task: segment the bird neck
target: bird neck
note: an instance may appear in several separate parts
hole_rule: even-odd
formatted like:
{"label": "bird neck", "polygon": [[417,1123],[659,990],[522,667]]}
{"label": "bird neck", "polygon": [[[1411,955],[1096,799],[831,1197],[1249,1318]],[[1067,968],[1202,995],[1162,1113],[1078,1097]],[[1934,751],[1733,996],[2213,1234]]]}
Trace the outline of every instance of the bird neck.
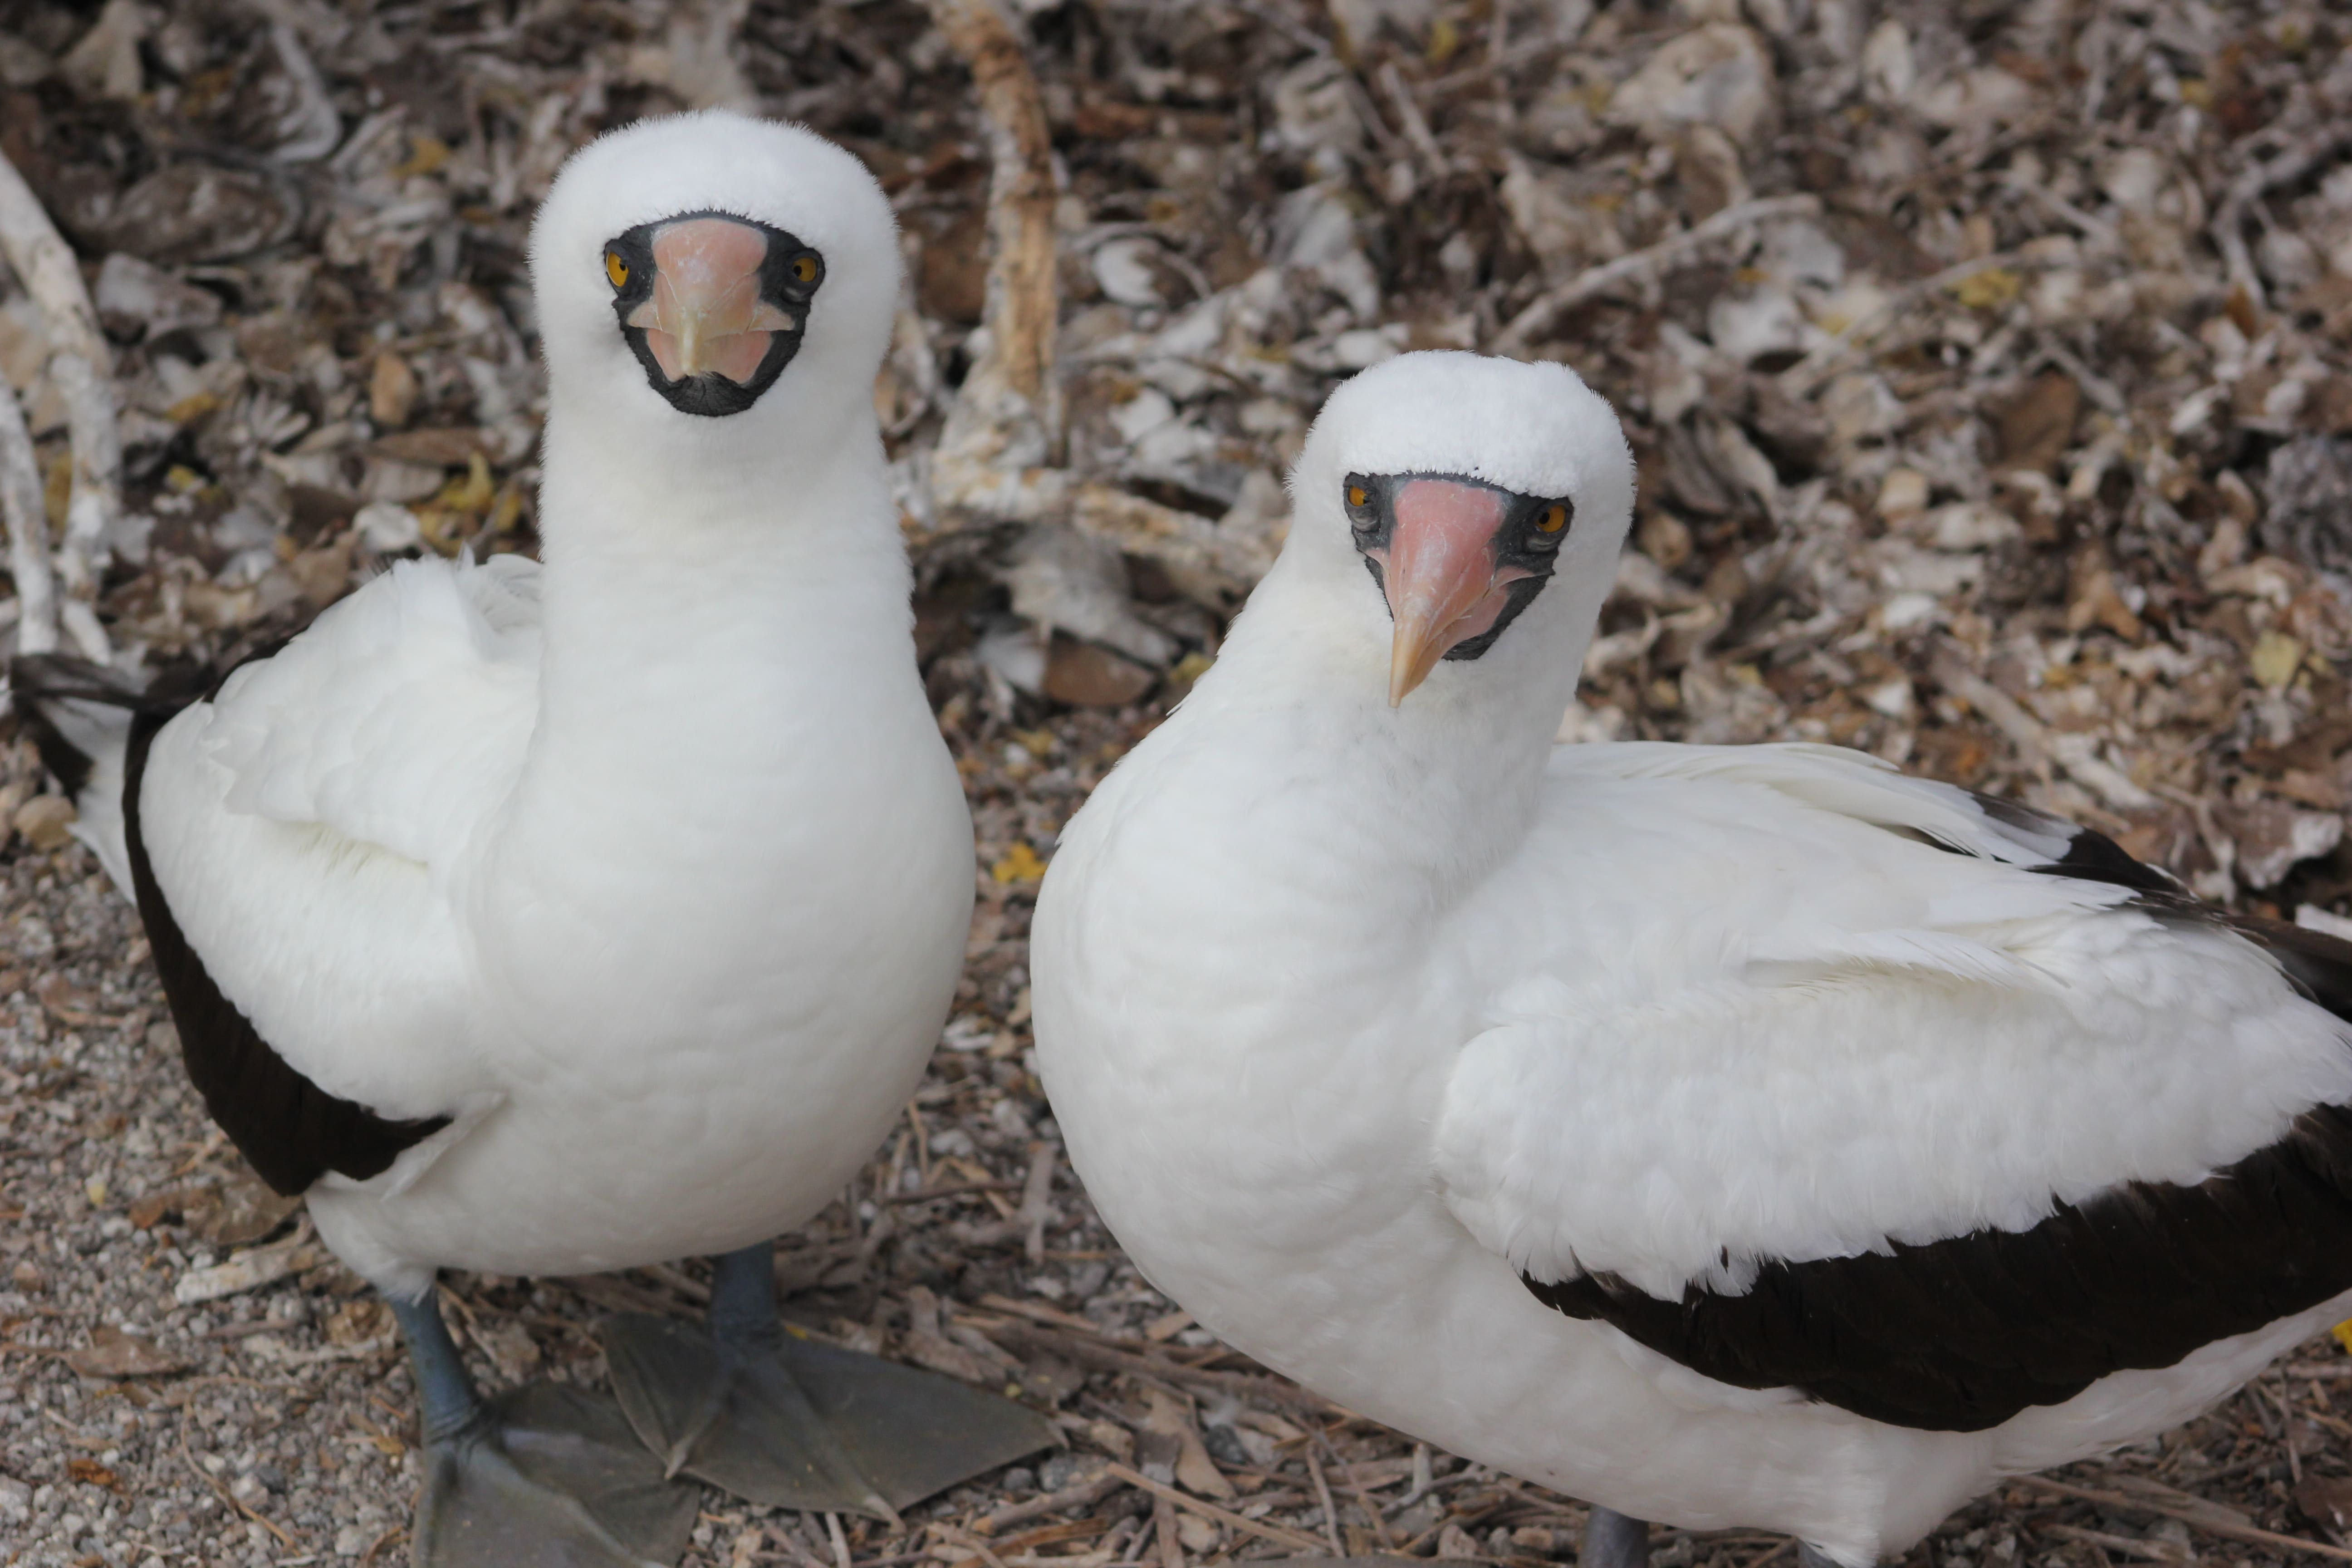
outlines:
{"label": "bird neck", "polygon": [[505,1026],[588,1038],[634,1019],[636,1049],[661,1050],[660,1028],[698,1029],[722,1005],[734,1027],[774,1028],[806,1013],[809,973],[903,939],[923,951],[961,952],[972,851],[961,791],[916,672],[907,564],[870,416],[860,441],[726,462],[619,462],[551,420],[545,465],[540,710],[520,774],[464,896],[483,964],[511,980],[497,1000]]}
{"label": "bird neck", "polygon": [[886,653],[908,663],[908,575],[871,416],[814,438],[764,448],[733,431],[689,429],[632,454],[593,427],[567,426],[559,409],[550,422],[542,505],[545,574],[545,721],[565,723],[583,704],[607,724],[627,693],[718,680],[766,680],[784,670],[822,682],[853,661]]}
{"label": "bird neck", "polygon": [[1251,756],[1265,776],[1283,779],[1277,799],[1249,805],[1295,817],[1293,829],[1322,838],[1338,824],[1359,854],[1381,859],[1387,873],[1420,879],[1428,896],[1441,903],[1479,880],[1522,842],[1536,816],[1544,768],[1590,627],[1565,659],[1559,648],[1574,627],[1539,621],[1532,607],[1517,647],[1506,637],[1478,660],[1444,664],[1398,708],[1388,703],[1389,628],[1335,605],[1328,585],[1277,568],[1261,585],[1211,671],[1167,727],[1181,734],[1216,732],[1216,748]]}
{"label": "bird neck", "polygon": [[725,440],[643,451],[623,462],[597,431],[550,419],[542,502],[544,552],[541,711],[526,785],[551,791],[608,776],[604,769],[662,770],[674,781],[668,795],[784,780],[816,763],[803,747],[814,727],[857,722],[862,704],[875,724],[930,728],[911,653],[908,572],[870,414],[842,438],[759,454]]}

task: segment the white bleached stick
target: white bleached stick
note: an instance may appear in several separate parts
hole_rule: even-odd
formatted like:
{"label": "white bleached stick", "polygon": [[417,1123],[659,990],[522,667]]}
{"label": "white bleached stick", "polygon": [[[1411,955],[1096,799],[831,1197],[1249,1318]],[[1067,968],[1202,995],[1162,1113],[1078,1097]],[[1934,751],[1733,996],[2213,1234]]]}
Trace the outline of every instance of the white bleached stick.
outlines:
{"label": "white bleached stick", "polygon": [[43,489],[31,439],[14,390],[0,380],[0,520],[5,520],[9,551],[9,568],[16,591],[18,609],[16,651],[30,654],[50,652],[58,644],[58,619],[53,576],[47,546],[47,523]]}
{"label": "white bleached stick", "polygon": [[1032,466],[1053,461],[1060,442],[1060,402],[1054,362],[1058,300],[1050,133],[1043,101],[1019,38],[996,0],[929,0],[932,18],[971,73],[987,132],[992,166],[987,214],[991,252],[985,287],[986,347],[968,374],[942,436],[938,460],[944,467],[963,458]]}
{"label": "white bleached stick", "polygon": [[[94,597],[97,584],[96,558],[121,510],[121,458],[111,372],[112,360],[73,255],[38,201],[14,166],[0,157],[0,250],[43,312],[51,350],[48,373],[67,406],[73,469],[65,532],[57,568],[68,593],[86,605]],[[86,643],[98,627],[94,616],[75,615],[77,640]],[[82,650],[102,658],[103,648]]]}
{"label": "white bleached stick", "polygon": [[1152,501],[1061,468],[1062,404],[1054,351],[1058,303],[1052,148],[1043,100],[1018,35],[998,0],[926,0],[934,22],[971,71],[988,133],[992,167],[988,214],[992,252],[986,287],[984,344],[950,406],[929,470],[932,495],[950,519],[1068,524],[1239,597],[1272,563],[1263,542],[1228,538],[1208,519]]}
{"label": "white bleached stick", "polygon": [[1496,335],[1492,353],[1517,354],[1570,309],[1627,280],[1652,275],[1695,248],[1732,235],[1749,225],[1769,220],[1817,216],[1822,208],[1818,198],[1808,194],[1752,199],[1727,207],[1699,223],[1642,249],[1586,268],[1575,278],[1539,295],[1514,316]]}

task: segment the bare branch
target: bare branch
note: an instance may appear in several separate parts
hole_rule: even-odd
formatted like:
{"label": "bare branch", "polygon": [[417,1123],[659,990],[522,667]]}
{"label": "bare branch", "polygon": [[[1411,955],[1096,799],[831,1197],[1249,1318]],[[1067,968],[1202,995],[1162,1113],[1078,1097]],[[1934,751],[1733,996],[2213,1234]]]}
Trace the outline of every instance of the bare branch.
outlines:
{"label": "bare branch", "polygon": [[1226,540],[1212,521],[1079,477],[1062,468],[1062,407],[1054,348],[1058,305],[1051,143],[1043,102],[1021,42],[997,0],[929,0],[932,17],[972,73],[989,138],[992,165],[989,200],[992,254],[986,286],[985,342],[950,408],[929,468],[932,494],[947,512],[999,521],[1068,523],[1230,594],[1245,592],[1272,562],[1257,540]]}
{"label": "bare branch", "polygon": [[[14,166],[0,157],[0,248],[45,316],[51,350],[48,373],[67,406],[73,468],[64,541],[58,554],[58,573],[68,594],[87,603],[96,595],[96,557],[121,509],[121,459],[111,374],[112,360],[71,250]],[[85,645],[97,625],[94,616],[76,616]]]}
{"label": "bare branch", "polygon": [[2311,170],[2352,143],[2352,123],[2330,123],[2315,134],[2249,168],[2230,184],[2209,226],[2228,266],[2230,280],[2257,310],[2266,309],[2264,290],[2244,237],[2245,221],[2255,202],[2271,190],[2304,178]]}
{"label": "bare branch", "polygon": [[1492,353],[1509,354],[1524,352],[1528,343],[1572,307],[1622,282],[1657,271],[1685,252],[1730,235],[1748,225],[1775,218],[1815,216],[1820,210],[1820,199],[1809,194],[1754,199],[1727,207],[1689,228],[1643,248],[1586,269],[1571,280],[1536,298],[1504,326],[1494,342]]}
{"label": "bare branch", "polygon": [[47,529],[43,489],[30,437],[13,388],[0,381],[0,519],[5,519],[9,549],[9,568],[16,586],[18,607],[17,652],[46,653],[57,647],[58,619],[53,576],[47,544]]}
{"label": "bare branch", "polygon": [[967,376],[940,442],[940,468],[967,460],[1025,467],[1059,460],[1061,408],[1055,366],[1055,336],[1058,306],[1054,226],[1055,195],[1049,132],[1043,102],[1021,42],[996,0],[930,0],[932,17],[971,72],[989,137],[992,168],[988,212],[992,252],[986,283],[987,345]]}

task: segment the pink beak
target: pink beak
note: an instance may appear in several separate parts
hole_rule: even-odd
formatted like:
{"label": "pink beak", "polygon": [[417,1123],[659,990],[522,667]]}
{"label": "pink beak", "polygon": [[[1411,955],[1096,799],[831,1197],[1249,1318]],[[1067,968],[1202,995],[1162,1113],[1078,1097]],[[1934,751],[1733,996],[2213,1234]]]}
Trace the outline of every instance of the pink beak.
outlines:
{"label": "pink beak", "polygon": [[656,274],[651,296],[630,314],[627,324],[646,331],[647,345],[664,374],[673,381],[714,373],[740,384],[751,381],[770,350],[772,332],[791,330],[798,323],[761,296],[760,270],[770,241],[759,229],[722,217],[699,217],[669,224],[656,230],[651,243]]}
{"label": "pink beak", "polygon": [[1508,602],[1507,585],[1533,574],[1521,568],[1501,566],[1496,558],[1496,537],[1506,519],[1506,499],[1495,489],[1445,479],[1415,478],[1400,486],[1393,497],[1393,527],[1389,546],[1367,552],[1380,563],[1394,626],[1390,692],[1391,706],[1399,706],[1451,648],[1492,628]]}

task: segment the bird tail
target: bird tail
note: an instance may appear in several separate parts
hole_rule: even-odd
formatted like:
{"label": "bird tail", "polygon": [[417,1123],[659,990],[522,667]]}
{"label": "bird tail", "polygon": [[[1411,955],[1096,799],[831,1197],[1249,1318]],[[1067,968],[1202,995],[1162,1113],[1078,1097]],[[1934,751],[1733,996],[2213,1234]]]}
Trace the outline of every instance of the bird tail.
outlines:
{"label": "bird tail", "polygon": [[143,716],[158,723],[204,694],[186,679],[160,680],[145,687],[118,671],[66,655],[18,655],[9,665],[9,685],[16,709],[45,764],[75,804],[79,816],[72,832],[91,847],[125,897],[132,893],[123,821],[124,763],[133,726]]}

